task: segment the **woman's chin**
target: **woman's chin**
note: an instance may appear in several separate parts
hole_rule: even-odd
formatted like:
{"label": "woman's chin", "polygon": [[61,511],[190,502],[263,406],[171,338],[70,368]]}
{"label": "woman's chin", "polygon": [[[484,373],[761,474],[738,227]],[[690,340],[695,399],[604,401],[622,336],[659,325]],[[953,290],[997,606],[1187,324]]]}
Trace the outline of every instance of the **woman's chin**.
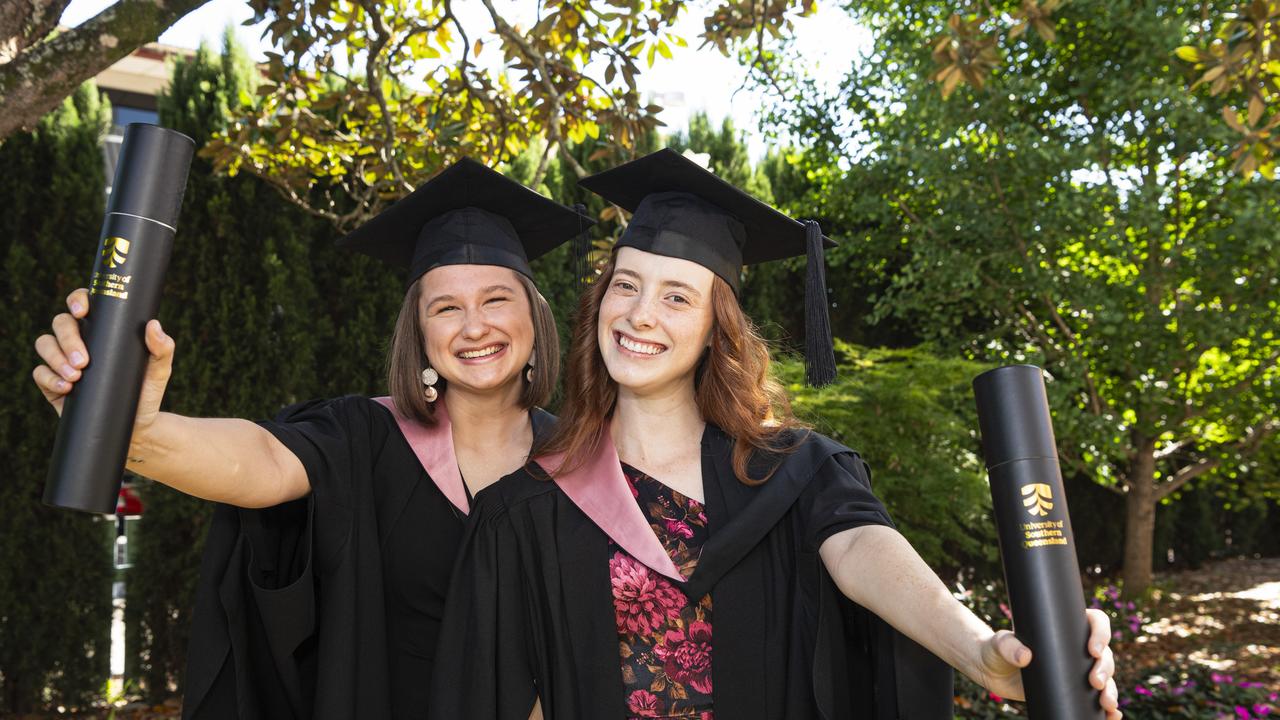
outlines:
{"label": "woman's chin", "polygon": [[461,374],[449,382],[450,388],[463,389],[470,393],[478,395],[490,395],[499,394],[509,391],[512,386],[520,382],[520,372],[470,372]]}

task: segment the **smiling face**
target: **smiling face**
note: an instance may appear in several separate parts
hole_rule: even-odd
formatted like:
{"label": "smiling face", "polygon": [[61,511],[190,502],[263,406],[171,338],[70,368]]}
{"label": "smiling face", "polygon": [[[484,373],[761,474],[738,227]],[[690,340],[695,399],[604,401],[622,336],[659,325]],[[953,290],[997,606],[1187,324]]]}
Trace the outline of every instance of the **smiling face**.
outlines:
{"label": "smiling face", "polygon": [[650,253],[630,247],[623,247],[616,254],[614,271],[601,303],[597,327],[597,342],[609,374],[620,388],[638,395],[666,392],[684,383],[691,392],[697,364],[707,346],[713,321],[711,297],[714,274],[708,269],[690,261]]}
{"label": "smiling face", "polygon": [[530,302],[514,270],[502,267],[479,265],[446,265],[429,270],[422,278],[419,316],[428,359],[431,365],[448,384],[450,392],[465,391],[481,394],[507,391],[518,395],[521,388],[521,372],[530,359],[535,336]]}

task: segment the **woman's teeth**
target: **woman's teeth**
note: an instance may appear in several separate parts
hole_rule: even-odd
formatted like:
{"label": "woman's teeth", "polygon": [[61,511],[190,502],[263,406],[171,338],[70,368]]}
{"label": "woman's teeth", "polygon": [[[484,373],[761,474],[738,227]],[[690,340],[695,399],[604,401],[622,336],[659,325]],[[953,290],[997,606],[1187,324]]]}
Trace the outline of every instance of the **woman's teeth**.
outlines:
{"label": "woman's teeth", "polygon": [[482,349],[462,352],[458,353],[458,357],[465,359],[474,359],[488,356],[496,353],[503,349],[503,345],[494,345]]}
{"label": "woman's teeth", "polygon": [[651,355],[655,355],[662,352],[666,349],[663,345],[654,344],[633,340],[624,335],[618,334],[618,343],[624,348],[630,351],[642,354]]}

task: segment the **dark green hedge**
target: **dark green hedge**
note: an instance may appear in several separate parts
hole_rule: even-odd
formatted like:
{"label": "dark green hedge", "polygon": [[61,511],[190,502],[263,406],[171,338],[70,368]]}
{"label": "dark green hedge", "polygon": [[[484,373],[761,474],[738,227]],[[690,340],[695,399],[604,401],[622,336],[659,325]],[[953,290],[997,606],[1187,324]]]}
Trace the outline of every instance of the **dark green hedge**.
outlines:
{"label": "dark green hedge", "polygon": [[40,501],[56,426],[56,416],[32,382],[30,372],[36,360],[32,341],[48,330],[51,317],[65,308],[65,295],[86,281],[93,261],[104,208],[103,161],[99,141],[109,122],[110,110],[88,84],[41,121],[34,132],[9,136],[0,147],[0,322],[0,357],[5,358],[0,384],[0,446],[4,451],[8,468],[0,485],[0,715],[30,711],[43,707],[83,705],[101,691],[107,679],[112,575],[108,527],[95,516],[46,508]]}

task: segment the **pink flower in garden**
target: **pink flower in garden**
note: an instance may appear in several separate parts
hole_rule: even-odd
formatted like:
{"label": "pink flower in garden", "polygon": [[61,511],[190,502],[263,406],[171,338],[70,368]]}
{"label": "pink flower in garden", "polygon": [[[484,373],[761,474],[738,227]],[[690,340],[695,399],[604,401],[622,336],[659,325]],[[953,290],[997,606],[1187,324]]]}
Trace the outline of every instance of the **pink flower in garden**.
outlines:
{"label": "pink flower in garden", "polygon": [[995,702],[999,703],[1003,703],[1003,698],[994,693],[990,692],[988,694],[989,699]]}
{"label": "pink flower in garden", "polygon": [[670,618],[678,617],[684,598],[671,584],[625,553],[615,552],[610,561],[610,573],[616,620],[619,627],[625,627],[629,633],[650,633],[657,629]]}
{"label": "pink flower in garden", "polygon": [[627,701],[629,711],[638,715],[649,714],[653,714],[658,710],[659,700],[655,695],[646,690],[640,689],[632,692],[629,696]]}
{"label": "pink flower in garden", "polygon": [[673,535],[685,539],[690,539],[694,535],[693,531],[685,522],[672,519],[665,519],[664,522],[666,530]]}
{"label": "pink flower in garden", "polygon": [[1142,685],[1135,686],[1135,693],[1139,695],[1148,696],[1148,697],[1153,695],[1152,691]]}
{"label": "pink flower in garden", "polygon": [[689,624],[687,631],[668,631],[662,643],[655,647],[655,656],[664,662],[664,670],[669,678],[677,682],[689,685],[699,692],[707,694],[712,693],[711,657],[711,624],[701,621],[695,621]]}
{"label": "pink flower in garden", "polygon": [[1247,719],[1253,717],[1248,707],[1236,705],[1235,708],[1235,713],[1238,718]]}

